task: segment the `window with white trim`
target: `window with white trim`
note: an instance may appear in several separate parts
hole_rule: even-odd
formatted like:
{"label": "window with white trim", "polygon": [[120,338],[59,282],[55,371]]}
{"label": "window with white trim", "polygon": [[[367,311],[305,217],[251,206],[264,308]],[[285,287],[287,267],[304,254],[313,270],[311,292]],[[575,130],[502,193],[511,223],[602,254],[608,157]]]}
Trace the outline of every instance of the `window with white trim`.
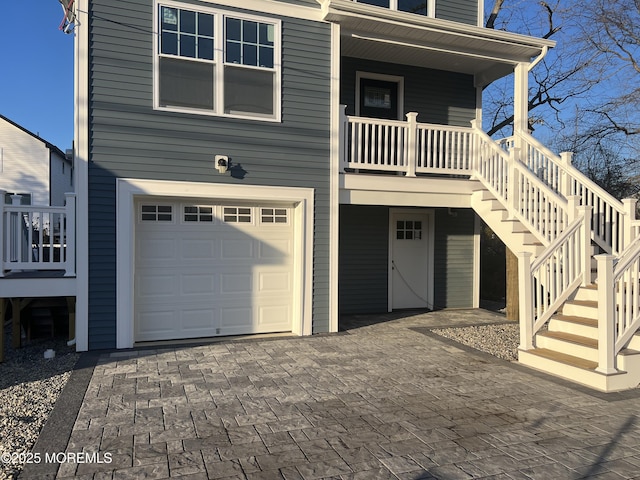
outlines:
{"label": "window with white trim", "polygon": [[157,108],[237,117],[273,120],[280,120],[280,69],[279,65],[280,45],[280,23],[272,19],[242,15],[218,10],[196,10],[191,7],[184,8],[169,4],[158,4],[159,34],[158,38],[156,80]]}
{"label": "window with white trim", "polygon": [[426,0],[355,0],[359,3],[363,3],[371,5],[379,6],[395,10],[417,14],[431,16],[431,17],[435,16],[435,2]]}

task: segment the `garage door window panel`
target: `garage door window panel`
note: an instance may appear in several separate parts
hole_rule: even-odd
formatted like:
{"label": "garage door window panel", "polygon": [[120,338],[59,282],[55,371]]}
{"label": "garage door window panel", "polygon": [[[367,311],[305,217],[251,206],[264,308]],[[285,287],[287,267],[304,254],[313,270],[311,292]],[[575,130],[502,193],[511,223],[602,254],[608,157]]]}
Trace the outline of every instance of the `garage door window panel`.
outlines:
{"label": "garage door window panel", "polygon": [[288,209],[282,208],[261,208],[261,224],[274,224],[285,225],[289,223],[289,218]]}
{"label": "garage door window panel", "polygon": [[184,207],[184,218],[183,216],[185,222],[196,222],[213,223],[214,219],[214,208],[211,206],[207,206],[189,205]]}
{"label": "garage door window panel", "polygon": [[173,209],[171,205],[154,205],[142,204],[140,211],[140,217],[141,221],[146,222],[169,222],[173,221]]}
{"label": "garage door window panel", "polygon": [[248,207],[223,207],[223,218],[225,223],[241,223],[248,224],[252,223],[252,209]]}

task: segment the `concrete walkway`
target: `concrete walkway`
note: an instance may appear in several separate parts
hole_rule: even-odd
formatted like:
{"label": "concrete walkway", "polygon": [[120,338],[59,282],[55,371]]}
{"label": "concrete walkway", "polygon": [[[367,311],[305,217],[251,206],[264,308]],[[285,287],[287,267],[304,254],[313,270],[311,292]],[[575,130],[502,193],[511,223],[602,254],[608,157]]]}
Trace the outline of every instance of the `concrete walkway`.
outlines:
{"label": "concrete walkway", "polygon": [[[101,354],[93,371],[85,375],[88,384],[76,419],[72,387],[61,396],[52,419],[56,434],[48,423],[35,451],[93,452],[104,463],[64,462],[59,465],[28,466],[23,477],[110,479],[167,478],[181,476],[191,479],[419,479],[428,478],[451,479],[481,478],[508,479],[640,478],[640,391],[604,395],[569,384],[462,346],[430,333],[430,327],[501,322],[503,318],[482,310],[440,312],[406,316],[351,317],[340,334],[305,337],[224,341],[197,346],[164,347]],[[68,435],[60,419],[68,416]]]}

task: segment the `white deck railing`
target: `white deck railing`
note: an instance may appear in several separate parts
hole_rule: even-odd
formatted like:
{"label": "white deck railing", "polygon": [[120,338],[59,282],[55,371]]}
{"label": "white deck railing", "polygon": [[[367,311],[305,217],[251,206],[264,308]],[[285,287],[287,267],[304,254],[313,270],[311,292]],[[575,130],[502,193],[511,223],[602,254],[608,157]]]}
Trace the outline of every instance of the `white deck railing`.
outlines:
{"label": "white deck railing", "polygon": [[404,173],[408,176],[414,176],[418,173],[470,174],[474,132],[472,128],[419,123],[416,121],[417,113],[408,113],[406,122],[347,116],[342,117],[343,147],[342,171],[349,169],[361,171],[383,171]]}
{"label": "white deck railing", "polygon": [[75,276],[75,193],[66,194],[66,206],[61,207],[28,205],[20,205],[21,196],[17,195],[12,196],[12,204],[8,205],[4,203],[5,193],[0,190],[0,277],[4,276],[6,271],[27,270],[63,270],[66,276]]}

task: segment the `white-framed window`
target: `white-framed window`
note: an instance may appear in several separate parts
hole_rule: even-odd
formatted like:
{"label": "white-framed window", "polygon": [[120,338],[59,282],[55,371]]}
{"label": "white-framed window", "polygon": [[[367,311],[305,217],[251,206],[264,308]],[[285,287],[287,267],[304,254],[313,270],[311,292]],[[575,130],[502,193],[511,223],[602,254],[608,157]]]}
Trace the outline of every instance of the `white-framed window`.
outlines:
{"label": "white-framed window", "polygon": [[176,111],[275,121],[280,121],[280,83],[281,74],[280,61],[281,25],[279,20],[214,9],[201,9],[190,5],[166,2],[156,3],[158,32],[155,49],[155,108]]}
{"label": "white-framed window", "polygon": [[356,0],[357,2],[372,5],[379,6],[395,10],[411,13],[423,15],[431,17],[435,17],[435,0]]}

